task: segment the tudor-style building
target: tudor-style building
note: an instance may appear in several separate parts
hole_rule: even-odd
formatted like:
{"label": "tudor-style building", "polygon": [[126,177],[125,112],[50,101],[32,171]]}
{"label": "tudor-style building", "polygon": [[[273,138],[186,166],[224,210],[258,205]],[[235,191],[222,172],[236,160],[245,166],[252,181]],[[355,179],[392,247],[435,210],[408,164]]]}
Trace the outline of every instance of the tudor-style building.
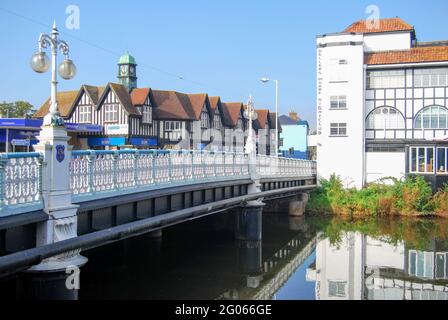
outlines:
{"label": "tudor-style building", "polygon": [[321,178],[327,178],[333,173],[340,175],[346,186],[360,187],[384,177],[402,178],[407,175],[422,175],[433,183],[434,188],[438,187],[448,180],[447,162],[448,154],[448,41],[421,43],[417,41],[416,33],[413,27],[399,18],[380,20],[377,24],[367,21],[356,22],[341,33],[324,35],[317,38],[317,94],[318,173]]}
{"label": "tudor-style building", "polygon": [[243,152],[246,139],[245,135],[247,128],[247,121],[244,117],[244,107],[243,103],[239,102],[235,102],[227,103],[222,102],[221,104],[224,123],[225,124],[224,149],[225,151],[232,152],[236,151],[239,152]]}
{"label": "tudor-style building", "polygon": [[[149,88],[137,88],[137,63],[132,56],[127,53],[120,58],[118,65],[118,83],[110,83],[102,87],[83,85],[78,91],[58,92],[60,115],[69,122],[100,125],[102,132],[88,133],[80,133],[71,139],[76,141],[75,145],[77,149],[159,148],[166,149],[205,149],[224,150],[226,145],[224,138],[226,129],[233,128],[245,129],[245,121],[243,117],[243,103],[229,104],[228,111],[218,96],[209,98],[207,94],[188,94],[172,91],[153,90]],[[42,118],[47,114],[49,107],[49,100],[42,105],[34,117]],[[216,139],[221,139],[221,143],[211,143]],[[234,142],[228,142],[233,146]]]}
{"label": "tudor-style building", "polygon": [[274,127],[271,120],[270,111],[267,109],[260,109],[256,111],[258,116],[254,123],[254,128],[257,133],[257,153],[262,154],[271,155],[275,155],[275,147],[271,148],[271,141],[275,146],[275,132],[271,132]]}

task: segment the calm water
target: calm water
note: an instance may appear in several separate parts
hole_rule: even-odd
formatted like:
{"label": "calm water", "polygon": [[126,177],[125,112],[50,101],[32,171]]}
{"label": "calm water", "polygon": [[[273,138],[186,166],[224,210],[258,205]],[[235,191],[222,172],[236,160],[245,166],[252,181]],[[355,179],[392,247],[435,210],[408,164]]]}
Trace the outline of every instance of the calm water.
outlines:
{"label": "calm water", "polygon": [[[81,288],[78,299],[276,299],[281,300],[350,299],[448,299],[448,220],[425,220],[387,219],[356,221],[325,218],[291,218],[284,214],[267,214],[263,216],[263,240],[259,242],[246,242],[234,240],[234,214],[222,214],[164,230],[162,240],[143,236],[82,253],[90,260],[81,272]],[[1,290],[13,290],[12,280],[0,287]]]}

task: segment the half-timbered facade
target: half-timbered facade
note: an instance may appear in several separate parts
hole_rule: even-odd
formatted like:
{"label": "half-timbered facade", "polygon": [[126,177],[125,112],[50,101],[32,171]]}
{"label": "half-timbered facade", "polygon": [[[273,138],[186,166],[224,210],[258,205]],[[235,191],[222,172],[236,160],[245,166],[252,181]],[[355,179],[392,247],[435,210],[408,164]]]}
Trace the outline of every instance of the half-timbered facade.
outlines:
{"label": "half-timbered facade", "polygon": [[417,42],[414,28],[398,18],[380,20],[377,27],[370,25],[365,21],[357,22],[341,33],[318,37],[317,43],[318,77],[317,119],[318,125],[318,166],[321,177],[327,177],[333,173],[339,174],[346,184],[358,187],[385,177],[401,178],[407,175],[423,175],[437,187],[448,180],[448,41],[421,43]]}

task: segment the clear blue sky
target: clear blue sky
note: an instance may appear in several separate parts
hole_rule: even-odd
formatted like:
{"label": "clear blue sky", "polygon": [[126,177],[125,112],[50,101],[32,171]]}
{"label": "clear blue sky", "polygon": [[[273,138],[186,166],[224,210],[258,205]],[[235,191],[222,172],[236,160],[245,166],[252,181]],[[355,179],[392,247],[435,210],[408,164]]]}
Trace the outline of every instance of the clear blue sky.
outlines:
{"label": "clear blue sky", "polygon": [[[305,119],[315,123],[315,35],[340,31],[356,20],[366,18],[365,8],[371,4],[378,5],[382,18],[398,16],[416,27],[418,39],[422,41],[448,39],[448,0],[367,1],[355,0],[328,1],[318,0],[309,1],[289,0],[183,0],[145,1],[129,0],[125,1],[43,0],[36,1],[14,0],[1,0],[0,5],[0,34],[2,38],[2,49],[0,53],[1,78],[0,83],[0,101],[28,100],[37,107],[49,96],[49,74],[41,75],[33,73],[29,66],[29,59],[36,49],[39,32],[49,32],[53,19],[57,20],[61,34],[72,46],[71,56],[78,68],[78,76],[72,81],[61,81],[60,90],[76,89],[82,84],[103,85],[108,82],[116,81],[117,61],[120,55],[128,49],[139,63],[138,72],[139,87],[147,86],[158,89],[175,90],[189,93],[204,92],[222,97],[224,101],[246,101],[250,93],[254,95],[256,107],[274,109],[275,93],[274,84],[262,85],[258,79],[264,75],[280,81],[280,109],[283,114],[294,108]],[[81,15],[80,30],[69,30],[65,29],[66,7],[72,4],[79,6]]]}

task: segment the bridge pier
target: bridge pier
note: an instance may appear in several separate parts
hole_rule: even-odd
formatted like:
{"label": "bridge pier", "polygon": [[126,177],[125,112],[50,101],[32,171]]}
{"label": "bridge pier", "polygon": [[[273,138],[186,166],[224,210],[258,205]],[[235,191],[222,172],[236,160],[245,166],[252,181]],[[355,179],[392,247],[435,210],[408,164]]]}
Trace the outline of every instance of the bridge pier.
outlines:
{"label": "bridge pier", "polygon": [[301,193],[296,197],[289,202],[288,210],[288,214],[291,216],[302,216],[305,214],[306,206],[308,202],[309,197],[308,193]]}
{"label": "bridge pier", "polygon": [[[36,243],[38,247],[77,237],[77,216],[78,206],[72,203],[72,194],[70,186],[70,173],[69,166],[71,159],[71,147],[67,146],[69,139],[65,126],[49,125],[43,127],[38,138],[40,142],[34,149],[43,154],[44,162],[41,185],[44,211],[48,216],[48,220],[37,225]],[[86,263],[87,259],[79,254],[81,250],[74,250],[44,260],[39,264],[28,269],[30,281],[38,284],[38,291],[42,290],[42,297],[52,297],[54,290],[54,295],[65,299],[77,298],[77,293],[70,285],[66,285],[66,279],[73,270],[79,275],[79,268]]]}
{"label": "bridge pier", "polygon": [[262,215],[264,204],[260,199],[256,201],[250,201],[246,206],[242,208],[241,212],[237,213],[236,218],[235,239],[243,241],[262,241]]}

